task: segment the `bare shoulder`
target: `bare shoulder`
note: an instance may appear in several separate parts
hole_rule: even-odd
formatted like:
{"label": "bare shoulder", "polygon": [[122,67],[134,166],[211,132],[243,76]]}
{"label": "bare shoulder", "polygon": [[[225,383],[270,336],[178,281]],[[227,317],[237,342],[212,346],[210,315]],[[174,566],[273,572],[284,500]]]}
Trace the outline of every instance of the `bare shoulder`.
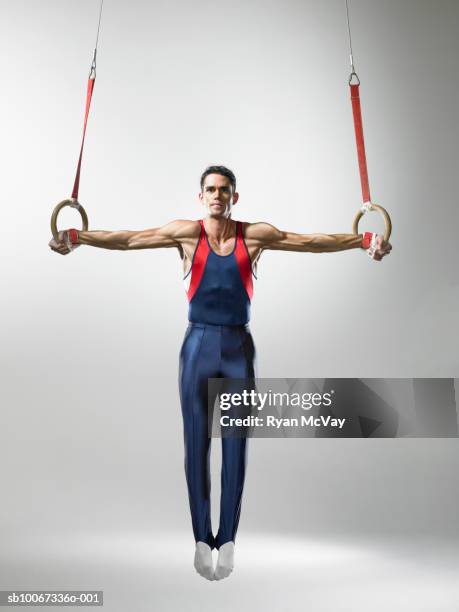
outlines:
{"label": "bare shoulder", "polygon": [[282,232],[272,225],[265,222],[256,222],[254,223],[248,222],[243,223],[245,239],[262,243],[263,245],[272,241],[281,238]]}

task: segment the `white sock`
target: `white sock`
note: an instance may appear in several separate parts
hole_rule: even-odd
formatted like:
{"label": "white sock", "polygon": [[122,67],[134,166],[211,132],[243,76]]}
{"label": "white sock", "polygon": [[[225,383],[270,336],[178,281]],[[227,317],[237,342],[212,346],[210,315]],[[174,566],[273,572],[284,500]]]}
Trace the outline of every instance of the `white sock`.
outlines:
{"label": "white sock", "polygon": [[194,566],[196,570],[200,575],[209,580],[214,580],[214,574],[212,558],[212,551],[209,545],[200,541],[196,543],[196,548],[194,560]]}
{"label": "white sock", "polygon": [[234,542],[230,541],[220,546],[219,550],[218,559],[215,571],[215,579],[220,580],[228,577],[233,570],[234,566]]}

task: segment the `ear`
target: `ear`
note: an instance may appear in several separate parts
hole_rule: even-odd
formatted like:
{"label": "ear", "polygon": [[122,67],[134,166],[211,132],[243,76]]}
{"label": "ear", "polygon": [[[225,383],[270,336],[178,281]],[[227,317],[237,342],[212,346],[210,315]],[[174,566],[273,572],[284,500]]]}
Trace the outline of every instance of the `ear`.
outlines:
{"label": "ear", "polygon": [[198,198],[201,203],[203,202],[203,195],[201,191],[198,195]]}
{"label": "ear", "polygon": [[233,196],[233,205],[234,205],[238,202],[239,198],[239,193],[237,192],[235,192]]}

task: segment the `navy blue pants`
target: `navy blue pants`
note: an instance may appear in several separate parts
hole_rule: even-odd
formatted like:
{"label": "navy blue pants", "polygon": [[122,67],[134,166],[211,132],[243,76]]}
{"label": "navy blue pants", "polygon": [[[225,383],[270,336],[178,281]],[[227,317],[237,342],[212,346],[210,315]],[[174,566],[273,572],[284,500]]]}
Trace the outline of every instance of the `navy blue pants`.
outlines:
{"label": "navy blue pants", "polygon": [[186,333],[180,354],[179,384],[184,428],[185,458],[185,469],[193,528],[195,540],[205,542],[212,548],[218,548],[226,542],[235,541],[239,519],[246,466],[247,437],[222,437],[221,501],[219,530],[215,538],[212,533],[210,503],[210,441],[208,427],[208,378],[246,378],[253,379],[255,375],[255,348],[248,326],[224,326],[195,323],[190,323]]}

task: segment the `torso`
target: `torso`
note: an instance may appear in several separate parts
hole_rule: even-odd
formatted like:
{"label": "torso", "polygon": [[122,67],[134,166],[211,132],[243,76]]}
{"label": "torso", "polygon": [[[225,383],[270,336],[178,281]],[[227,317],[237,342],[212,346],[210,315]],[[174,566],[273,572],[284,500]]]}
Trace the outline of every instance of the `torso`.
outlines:
{"label": "torso", "polygon": [[[199,240],[200,232],[200,226],[199,221],[195,221],[196,227],[195,236],[181,243],[182,249],[180,255],[183,262],[183,268],[184,276],[186,276],[190,270],[193,257]],[[224,242],[217,243],[212,236],[208,234],[207,237],[210,247],[214,253],[220,256],[227,256],[233,251],[236,235],[236,221],[232,221],[232,233]],[[246,239],[246,245],[250,258],[254,274],[257,275],[257,266],[262,250],[255,244],[251,241]],[[243,233],[245,236],[245,227],[249,224],[242,221]]]}
{"label": "torso", "polygon": [[207,234],[204,221],[198,221],[199,227],[199,237],[195,244],[195,249],[191,257],[191,263],[185,270],[184,282],[189,304],[189,321],[193,323],[230,326],[247,324],[250,319],[250,308],[253,292],[253,287],[255,275],[247,246],[244,239],[243,226],[242,222],[235,222],[230,226],[231,230],[228,237],[218,243]]}

